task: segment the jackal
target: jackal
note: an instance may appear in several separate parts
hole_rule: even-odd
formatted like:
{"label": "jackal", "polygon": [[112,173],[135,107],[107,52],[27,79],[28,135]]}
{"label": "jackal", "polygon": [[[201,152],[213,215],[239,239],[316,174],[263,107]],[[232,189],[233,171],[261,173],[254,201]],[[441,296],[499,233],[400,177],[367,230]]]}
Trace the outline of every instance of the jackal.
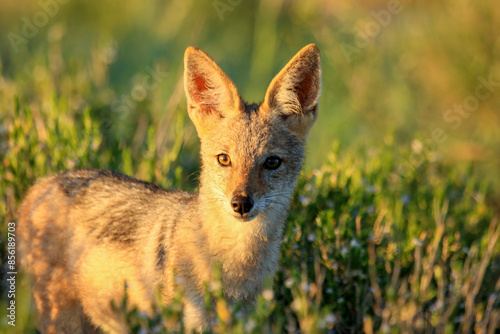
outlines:
{"label": "jackal", "polygon": [[110,171],[100,170],[74,170],[40,180],[29,192],[21,206],[18,228],[21,263],[33,279],[33,293],[39,320],[38,327],[44,333],[82,333],[87,324],[111,333],[127,333],[128,329],[122,318],[113,311],[111,304],[119,305],[123,298],[125,281],[130,304],[147,313],[154,302],[157,289],[162,286],[163,304],[169,304],[178,284],[183,289],[184,321],[187,328],[200,330],[210,325],[204,302],[204,288],[212,279],[213,265],[220,264],[224,295],[229,301],[251,306],[260,292],[265,278],[274,275],[277,269],[281,239],[292,196],[304,157],[305,143],[310,129],[317,117],[321,83],[320,51],[312,44],[305,47],[293,57],[272,81],[261,104],[247,104],[241,99],[234,84],[208,55],[193,46],[186,49],[184,79],[189,115],[195,126],[201,142],[202,166],[199,193],[166,190],[158,186]]}

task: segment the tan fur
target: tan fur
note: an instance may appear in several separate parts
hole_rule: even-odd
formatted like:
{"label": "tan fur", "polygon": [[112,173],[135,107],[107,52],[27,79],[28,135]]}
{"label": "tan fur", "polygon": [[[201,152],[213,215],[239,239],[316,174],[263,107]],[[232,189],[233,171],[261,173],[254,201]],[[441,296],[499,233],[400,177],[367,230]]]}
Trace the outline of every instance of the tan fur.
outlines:
{"label": "tan fur", "polygon": [[[33,276],[33,292],[39,318],[39,329],[44,333],[82,333],[85,328],[97,327],[111,333],[128,333],[123,317],[110,309],[111,302],[119,305],[123,297],[125,281],[130,304],[147,313],[154,302],[156,292],[162,287],[164,303],[168,304],[178,283],[184,292],[185,322],[188,328],[201,330],[210,324],[204,306],[204,283],[211,283],[214,264],[221,264],[224,294],[231,301],[251,306],[261,290],[264,278],[276,272],[282,234],[296,180],[301,168],[308,131],[316,119],[321,77],[319,49],[314,45],[308,45],[299,52],[272,81],[261,105],[248,105],[242,101],[233,83],[209,56],[192,46],[185,52],[185,87],[189,114],[197,129],[201,142],[202,169],[199,194],[171,191],[113,172],[97,170],[77,170],[42,179],[29,192],[21,207],[18,227],[23,267]],[[268,157],[278,157],[282,162],[276,170],[270,169],[266,162]],[[217,159],[222,154],[229,156],[231,164],[222,166]]]}

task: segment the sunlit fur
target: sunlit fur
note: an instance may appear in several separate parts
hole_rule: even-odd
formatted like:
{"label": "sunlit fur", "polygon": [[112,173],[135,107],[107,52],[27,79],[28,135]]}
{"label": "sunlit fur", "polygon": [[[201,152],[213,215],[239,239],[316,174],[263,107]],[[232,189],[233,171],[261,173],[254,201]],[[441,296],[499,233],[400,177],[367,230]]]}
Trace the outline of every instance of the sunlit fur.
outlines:
{"label": "sunlit fur", "polygon": [[[201,142],[202,168],[199,193],[172,191],[110,171],[94,170],[70,171],[40,180],[29,192],[20,209],[19,228],[19,250],[22,255],[22,266],[33,277],[33,292],[39,320],[38,327],[42,333],[87,333],[99,328],[112,333],[128,333],[123,316],[111,310],[111,302],[121,305],[126,281],[130,305],[148,314],[159,287],[163,289],[163,304],[169,304],[177,288],[184,290],[184,320],[188,328],[201,330],[209,325],[203,297],[205,283],[211,283],[214,264],[221,264],[224,294],[232,302],[241,302],[250,308],[260,291],[265,278],[273,276],[277,269],[281,239],[291,199],[303,160],[308,131],[316,119],[321,77],[319,49],[313,44],[302,49],[273,80],[261,105],[249,105],[242,101],[235,86],[214,61],[199,49],[187,48],[185,55],[185,86],[189,114],[197,129]],[[237,213],[231,206],[231,200],[236,194],[253,198],[254,205],[249,212]],[[281,157],[282,165],[274,171],[264,168],[265,160],[271,156]],[[226,153],[231,159],[231,165],[222,166],[216,157]]]}

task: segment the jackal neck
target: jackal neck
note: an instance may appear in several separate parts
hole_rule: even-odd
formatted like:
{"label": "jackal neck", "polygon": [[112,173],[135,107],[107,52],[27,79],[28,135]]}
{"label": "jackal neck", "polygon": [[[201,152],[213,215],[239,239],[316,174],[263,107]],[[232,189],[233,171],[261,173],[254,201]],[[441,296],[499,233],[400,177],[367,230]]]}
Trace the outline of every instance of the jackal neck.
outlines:
{"label": "jackal neck", "polygon": [[241,221],[225,213],[218,202],[207,197],[202,186],[200,192],[200,206],[201,228],[210,257],[211,264],[220,263],[222,267],[222,273],[225,295],[240,300],[252,300],[259,292],[265,277],[274,275],[278,265],[280,245],[287,214],[287,207],[265,211],[250,221]]}

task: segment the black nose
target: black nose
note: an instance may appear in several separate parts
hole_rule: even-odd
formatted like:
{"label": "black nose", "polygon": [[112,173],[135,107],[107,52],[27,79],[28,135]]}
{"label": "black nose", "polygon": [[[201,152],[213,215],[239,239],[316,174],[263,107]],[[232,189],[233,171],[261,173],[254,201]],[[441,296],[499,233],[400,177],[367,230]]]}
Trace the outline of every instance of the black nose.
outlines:
{"label": "black nose", "polygon": [[242,215],[250,212],[253,207],[254,203],[254,202],[251,197],[247,196],[246,196],[237,195],[232,198],[231,203],[232,209],[233,207],[234,212],[238,213]]}

